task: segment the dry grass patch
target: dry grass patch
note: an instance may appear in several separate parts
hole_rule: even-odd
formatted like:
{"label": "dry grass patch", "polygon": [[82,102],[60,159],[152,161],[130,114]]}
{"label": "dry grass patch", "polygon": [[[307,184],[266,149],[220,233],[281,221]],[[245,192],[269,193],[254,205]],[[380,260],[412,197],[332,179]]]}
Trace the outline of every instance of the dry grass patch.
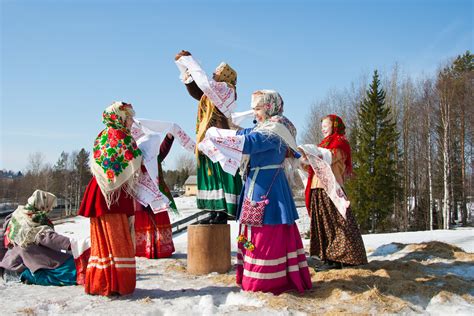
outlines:
{"label": "dry grass patch", "polygon": [[187,272],[186,263],[182,261],[178,260],[175,260],[175,261],[168,263],[168,264],[165,269],[166,272],[176,272],[185,273]]}
{"label": "dry grass patch", "polygon": [[228,285],[235,285],[236,283],[236,278],[235,273],[233,274],[224,274],[212,275],[210,278],[213,282]]}
{"label": "dry grass patch", "polygon": [[[420,306],[415,305],[417,300],[429,302],[432,298],[440,293],[456,294],[462,297],[468,302],[474,302],[474,297],[470,294],[473,290],[473,283],[458,276],[436,273],[437,269],[440,273],[452,267],[465,265],[472,257],[459,248],[448,244],[437,242],[431,242],[421,244],[397,245],[399,249],[403,249],[408,252],[405,257],[391,261],[373,261],[364,266],[319,272],[310,271],[313,284],[313,289],[301,296],[296,293],[285,293],[279,296],[262,294],[259,298],[267,302],[267,306],[276,309],[287,309],[320,314],[363,313],[393,313],[420,312]],[[437,258],[459,260],[451,263],[426,263],[425,260]],[[458,262],[461,257],[463,262]]]}
{"label": "dry grass patch", "polygon": [[18,310],[17,309],[17,313],[26,314],[24,315],[29,315],[34,316],[32,315],[37,315],[37,314],[33,308],[23,308]]}
{"label": "dry grass patch", "polygon": [[144,298],[139,300],[140,303],[145,304],[149,304],[153,302],[153,300],[149,297],[148,296]]}

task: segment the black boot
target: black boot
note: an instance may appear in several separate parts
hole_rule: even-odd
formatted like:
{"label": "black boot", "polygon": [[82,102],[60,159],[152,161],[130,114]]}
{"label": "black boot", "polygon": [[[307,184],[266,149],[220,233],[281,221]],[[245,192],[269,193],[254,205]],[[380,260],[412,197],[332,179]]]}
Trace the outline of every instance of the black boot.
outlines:
{"label": "black boot", "polygon": [[332,261],[330,260],[326,260],[324,264],[316,268],[316,271],[324,271],[336,269],[342,269],[343,266],[341,262]]}
{"label": "black boot", "polygon": [[220,211],[221,212],[216,212],[214,213],[218,213],[216,217],[212,220],[211,219],[210,224],[227,224],[227,221],[228,217],[226,212]]}
{"label": "black boot", "polygon": [[198,222],[200,224],[211,224],[211,220],[212,222],[218,215],[216,211],[211,211],[208,213],[210,213],[209,217],[206,218]]}

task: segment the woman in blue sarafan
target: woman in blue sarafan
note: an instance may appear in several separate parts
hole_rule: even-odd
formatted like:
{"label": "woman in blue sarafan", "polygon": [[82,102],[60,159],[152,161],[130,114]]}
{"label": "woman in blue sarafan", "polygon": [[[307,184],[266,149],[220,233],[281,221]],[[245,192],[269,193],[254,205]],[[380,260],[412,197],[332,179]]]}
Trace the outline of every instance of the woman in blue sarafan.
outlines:
{"label": "woman in blue sarafan", "polygon": [[[243,159],[245,184],[242,190],[236,217],[240,222],[240,231],[237,258],[237,283],[241,285],[243,290],[270,292],[277,294],[290,290],[296,290],[301,293],[306,290],[311,289],[312,285],[302,241],[295,220],[299,218],[285,171],[285,163],[301,156],[297,153],[296,136],[296,130],[293,124],[283,115],[283,101],[278,92],[271,90],[260,90],[252,93],[252,106],[257,122],[256,128],[240,130],[237,134],[244,137],[243,154],[248,156]],[[259,225],[246,224],[245,217],[250,213],[246,212],[245,202],[254,206],[259,203],[264,205],[263,223]]]}

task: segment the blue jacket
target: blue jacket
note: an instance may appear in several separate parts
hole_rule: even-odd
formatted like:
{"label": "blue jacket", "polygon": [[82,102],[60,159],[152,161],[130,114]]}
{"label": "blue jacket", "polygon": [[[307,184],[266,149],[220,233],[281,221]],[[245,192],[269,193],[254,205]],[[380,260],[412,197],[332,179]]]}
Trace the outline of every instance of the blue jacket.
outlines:
{"label": "blue jacket", "polygon": [[[275,178],[268,194],[269,204],[265,206],[264,221],[264,225],[287,224],[293,224],[298,217],[296,207],[293,199],[292,192],[289,185],[283,168],[277,169],[268,169],[260,170],[255,181],[254,191],[252,195],[252,201],[262,201],[261,197],[267,193],[274,177]],[[271,136],[257,132],[252,131],[252,129],[239,130],[237,134],[245,137],[243,153],[250,155],[250,169],[246,180],[240,195],[239,205],[236,217],[240,218],[241,209],[244,199],[247,195],[252,178],[255,172],[252,168],[273,165],[282,165],[286,156],[288,146],[277,136]]]}

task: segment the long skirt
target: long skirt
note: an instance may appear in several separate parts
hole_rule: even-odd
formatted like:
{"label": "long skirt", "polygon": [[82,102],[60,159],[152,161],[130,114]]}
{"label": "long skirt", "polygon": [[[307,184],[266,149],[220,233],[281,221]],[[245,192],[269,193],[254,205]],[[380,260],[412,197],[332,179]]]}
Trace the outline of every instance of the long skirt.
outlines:
{"label": "long skirt", "polygon": [[136,285],[136,276],[135,251],[130,230],[128,218],[125,214],[107,214],[96,218],[94,217],[90,218],[91,226],[91,254],[86,271],[85,292],[89,294],[94,294],[108,296],[116,294],[125,295],[133,292]]}
{"label": "long skirt", "polygon": [[167,212],[162,212],[155,214],[149,209],[142,208],[144,209],[135,212],[135,229],[136,249],[135,256],[144,257],[151,259],[162,258],[169,258],[175,250],[172,238],[172,229],[169,216]]}
{"label": "long skirt", "polygon": [[29,284],[33,284],[47,286],[57,286],[76,285],[76,269],[75,262],[72,256],[71,258],[67,260],[60,266],[54,269],[40,269],[32,273],[28,268],[21,273],[20,277],[21,281],[26,282]]}
{"label": "long skirt", "polygon": [[197,198],[197,207],[200,209],[215,211],[224,211],[231,216],[235,216],[238,199],[242,186],[241,177],[237,174],[234,176],[222,170],[222,167],[217,163],[213,163],[207,156],[200,154],[198,158],[197,179],[197,185],[198,189]]}
{"label": "long skirt", "polygon": [[349,207],[346,212],[346,219],[341,215],[327,194],[323,189],[313,189],[311,192],[311,203],[310,208],[311,212],[310,247],[310,254],[318,257],[322,260],[329,260],[343,263],[349,265],[360,265],[368,263],[363,240],[355,219]]}
{"label": "long skirt", "polygon": [[238,243],[236,282],[246,291],[255,291],[270,292],[277,295],[290,290],[296,290],[301,293],[312,288],[312,283],[301,238],[296,224],[289,225],[283,224],[278,225],[265,225],[262,227],[253,227],[247,232],[242,232],[254,244],[255,248],[253,251],[245,249],[242,243]]}

